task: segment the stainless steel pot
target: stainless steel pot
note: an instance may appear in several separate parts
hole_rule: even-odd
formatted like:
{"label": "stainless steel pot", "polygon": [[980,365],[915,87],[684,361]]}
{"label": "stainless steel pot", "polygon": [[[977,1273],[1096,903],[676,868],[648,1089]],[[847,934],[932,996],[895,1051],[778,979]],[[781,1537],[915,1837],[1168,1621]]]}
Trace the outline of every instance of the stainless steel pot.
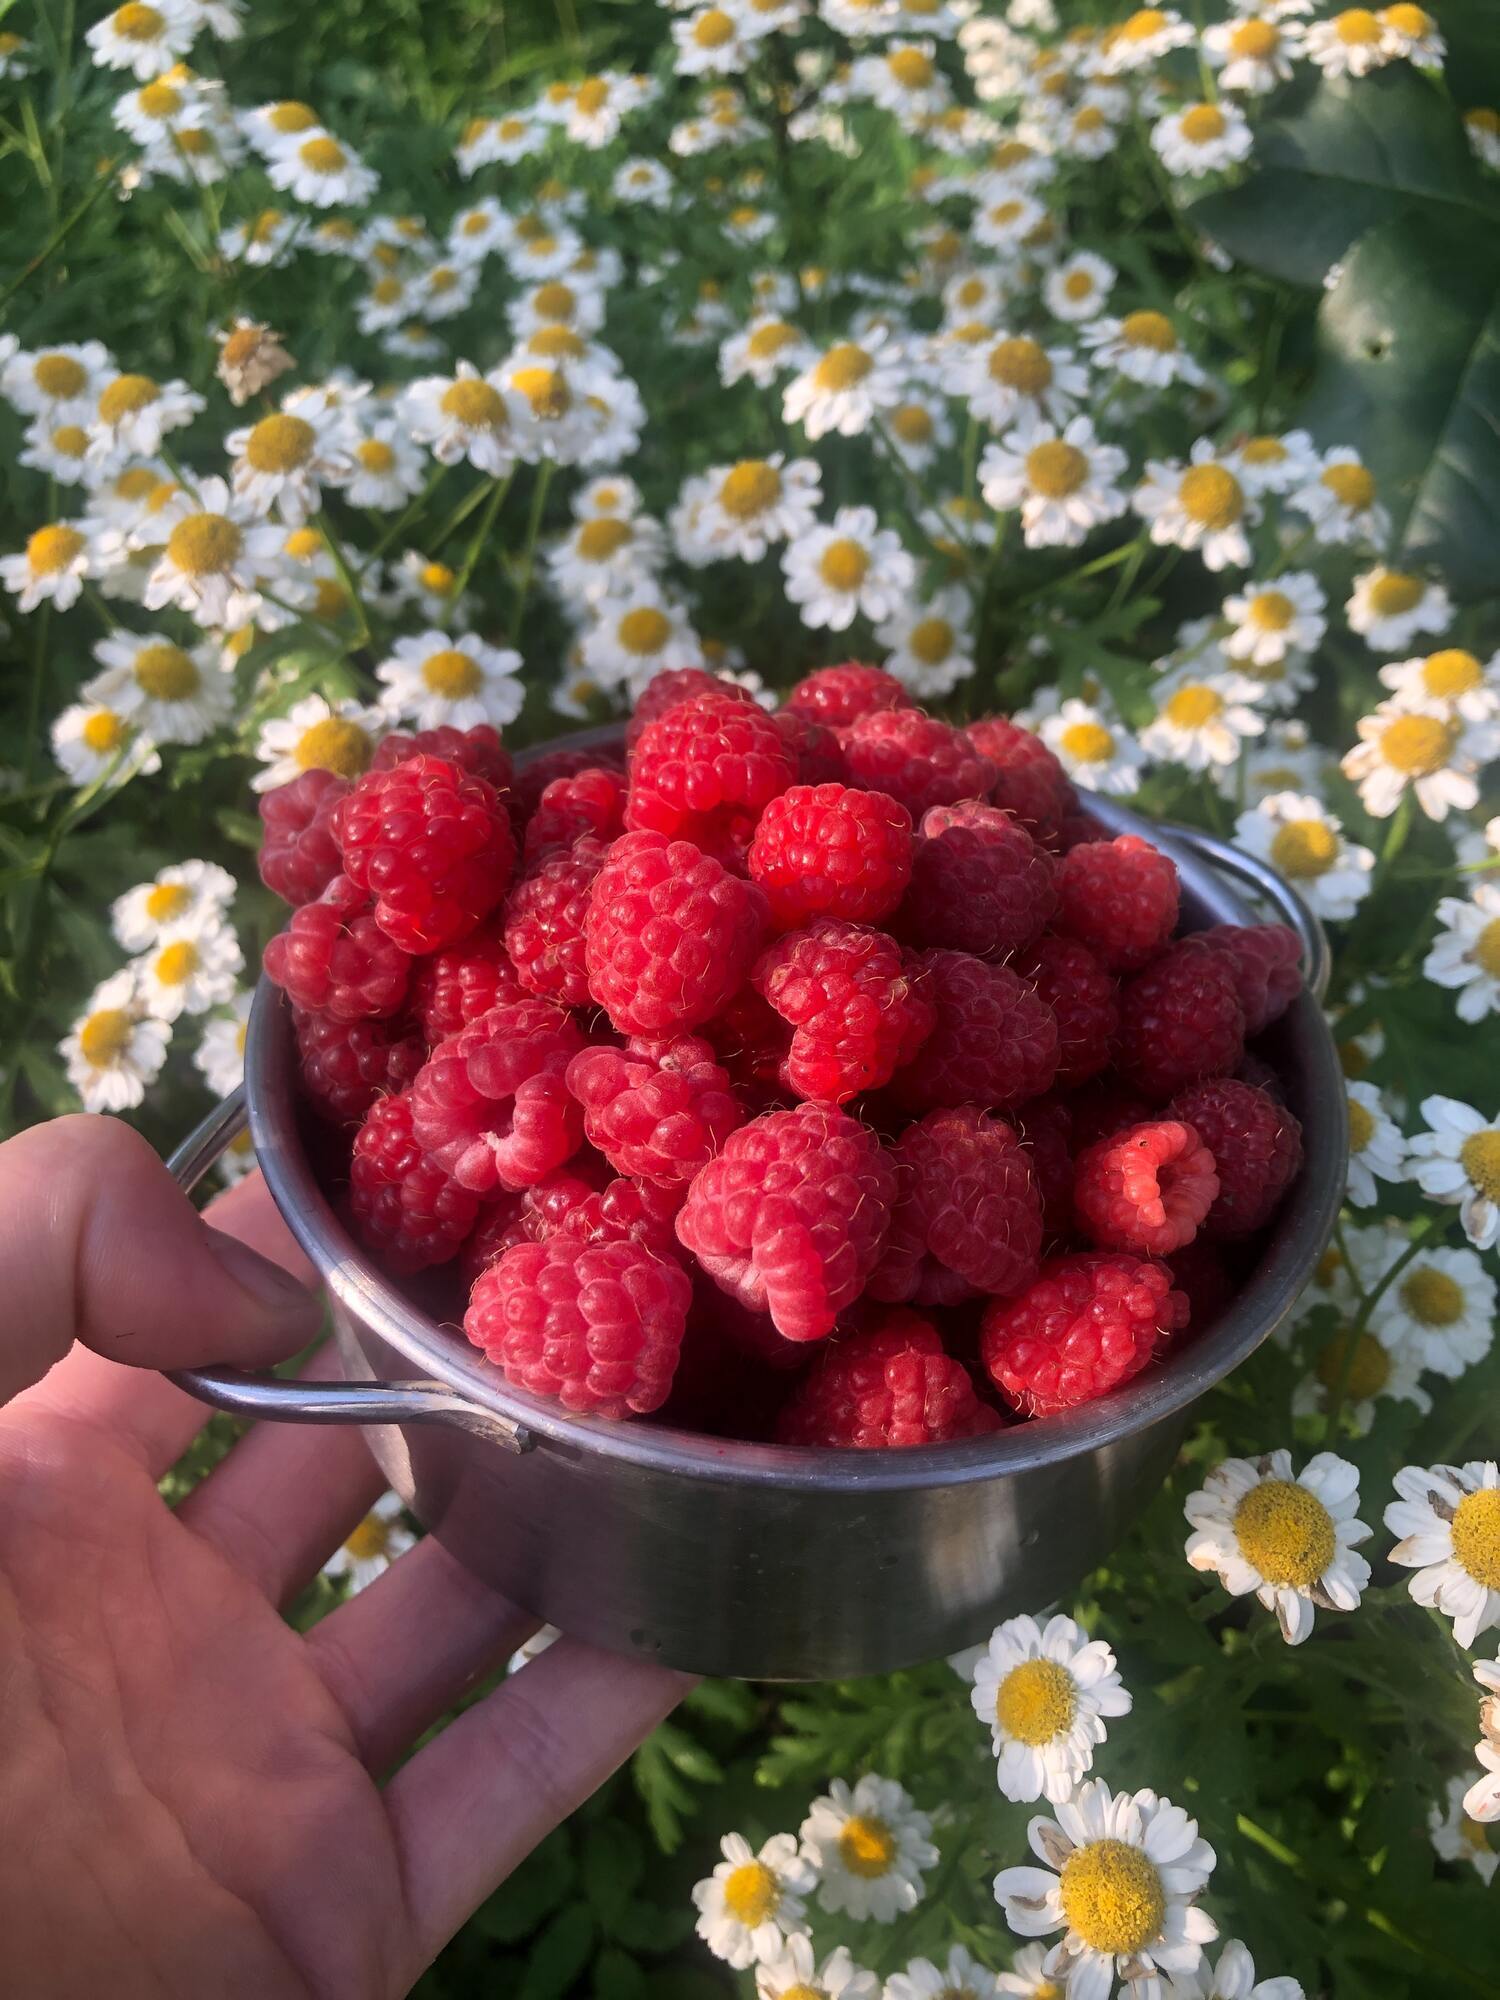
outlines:
{"label": "stainless steel pot", "polygon": [[1258,920],[1229,875],[1300,932],[1309,989],[1267,1039],[1305,1133],[1306,1162],[1249,1282],[1220,1317],[1162,1366],[1083,1410],[959,1445],[878,1452],[828,1452],[735,1442],[661,1427],[577,1417],[514,1389],[451,1328],[436,1324],[379,1272],[343,1227],[314,1175],[300,1134],[290,1016],[277,989],[261,981],[249,1026],[244,1091],[220,1106],[174,1157],[173,1170],[191,1188],[248,1119],[262,1172],[283,1217],[326,1282],[345,1384],[305,1384],[217,1369],[177,1375],[182,1385],[223,1410],[291,1422],[360,1422],[382,1471],[415,1514],[463,1563],[533,1613],[606,1648],[709,1674],[811,1680],[887,1671],[982,1639],[999,1617],[1051,1603],[1111,1550],[1167,1474],[1197,1398],[1238,1365],[1288,1312],[1321,1255],[1343,1194],[1347,1143],[1344,1083],[1318,1000],[1327,982],[1327,943],[1315,918],[1274,872],[1201,833],[1152,825],[1102,798],[1089,805],[1113,830],[1145,833],[1178,861],[1186,926]]}

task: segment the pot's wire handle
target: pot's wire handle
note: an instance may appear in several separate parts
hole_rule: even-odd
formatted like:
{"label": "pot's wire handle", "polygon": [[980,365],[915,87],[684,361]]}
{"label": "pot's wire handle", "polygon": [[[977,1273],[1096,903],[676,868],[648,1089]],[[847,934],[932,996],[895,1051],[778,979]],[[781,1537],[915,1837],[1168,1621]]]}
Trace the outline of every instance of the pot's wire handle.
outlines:
{"label": "pot's wire handle", "polygon": [[1169,830],[1170,839],[1189,849],[1218,870],[1229,875],[1256,892],[1298,936],[1302,949],[1302,975],[1307,990],[1319,1004],[1325,999],[1331,972],[1331,948],[1321,921],[1303,899],[1275,869],[1246,852],[1200,830],[1174,823]]}
{"label": "pot's wire handle", "polygon": [[[305,1424],[447,1422],[480,1433],[516,1453],[528,1451],[535,1441],[523,1427],[467,1401],[442,1382],[321,1382],[250,1373],[228,1368],[169,1370],[171,1380],[206,1403],[239,1416]],[[248,1117],[243,1085],[214,1108],[168,1159],[168,1169],[186,1193],[191,1192],[246,1126]]]}

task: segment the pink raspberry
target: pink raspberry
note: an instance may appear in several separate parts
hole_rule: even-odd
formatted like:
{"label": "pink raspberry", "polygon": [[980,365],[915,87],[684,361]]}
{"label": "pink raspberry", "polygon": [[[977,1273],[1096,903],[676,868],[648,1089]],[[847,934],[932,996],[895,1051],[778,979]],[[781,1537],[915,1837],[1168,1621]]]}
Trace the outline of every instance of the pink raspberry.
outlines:
{"label": "pink raspberry", "polygon": [[1087,945],[1066,937],[1047,935],[1013,962],[1015,972],[1032,987],[1051,1010],[1058,1029],[1059,1057],[1056,1081],[1060,1087],[1079,1084],[1103,1072],[1109,1064],[1118,1023],[1118,980]]}
{"label": "pink raspberry", "polygon": [[1074,1117],[1068,1104],[1058,1096],[1047,1095],[1029,1102],[1016,1117],[1017,1129],[1028,1154],[1041,1201],[1044,1237],[1057,1240],[1071,1233],[1072,1213]]}
{"label": "pink raspberry", "polygon": [[667,710],[643,730],[632,754],[625,822],[628,829],[692,840],[714,853],[740,848],[747,842],[763,807],[796,779],[795,765],[772,718],[757,706],[716,693],[696,696]]}
{"label": "pink raspberry", "polygon": [[729,1137],[722,1151],[697,1174],[677,1222],[677,1236],[710,1278],[749,1309],[768,1313],[781,1335],[800,1342],[821,1339],[862,1292],[878,1258],[895,1197],[895,1172],[874,1134],[854,1118],[829,1106],[810,1104],[757,1117]]}
{"label": "pink raspberry", "polygon": [[667,1397],[675,1371],[692,1296],[690,1280],[679,1264],[631,1238],[582,1241],[560,1230],[542,1243],[522,1243],[507,1249],[475,1282],[463,1326],[469,1339],[518,1388],[559,1401],[568,1410],[619,1419],[656,1410]]}
{"label": "pink raspberry", "polygon": [[568,1088],[582,1108],[585,1135],[619,1173],[667,1185],[685,1184],[716,1154],[745,1117],[725,1071],[715,1062],[710,1043],[696,1037],[664,1041],[631,1039],[622,1050],[604,1046],[587,1047],[571,1059],[566,1074]]}
{"label": "pink raspberry", "polygon": [[340,874],[315,901],[296,908],[285,930],[269,940],[264,952],[264,971],[286,991],[295,1006],[344,1022],[387,1017],[399,1012],[406,998],[412,962],[375,921],[368,895]]}
{"label": "pink raspberry", "polygon": [[1130,834],[1072,848],[1058,861],[1055,878],[1059,899],[1056,929],[1087,944],[1109,970],[1128,971],[1145,965],[1165,948],[1178,921],[1179,887],[1176,865],[1151,843]]}
{"label": "pink raspberry", "polygon": [[866,789],[883,791],[904,806],[916,824],[930,808],[987,796],[994,781],[994,767],[961,731],[914,708],[876,710],[861,716],[849,726],[842,739],[851,782]]}
{"label": "pink raspberry", "polygon": [[993,804],[1011,812],[1044,844],[1053,847],[1059,844],[1061,829],[1075,805],[1075,791],[1061,763],[1039,736],[1005,718],[992,716],[969,724],[965,732],[978,750],[991,762],[996,774],[990,794]]}
{"label": "pink raspberry", "polygon": [[530,869],[538,860],[557,851],[566,852],[576,840],[588,836],[608,845],[622,830],[627,781],[616,769],[597,766],[550,781],[525,827],[524,864]]}
{"label": "pink raspberry", "polygon": [[775,927],[788,930],[821,915],[852,922],[876,923],[896,909],[910,879],[913,843],[911,820],[905,809],[885,794],[831,783],[817,786],[795,785],[766,805],[755,831],[747,857],[750,876],[765,889]]}
{"label": "pink raspberry", "polygon": [[1245,1017],[1247,1037],[1254,1037],[1280,1017],[1302,991],[1301,948],[1297,935],[1289,926],[1271,924],[1252,926],[1221,925],[1195,935],[1198,940],[1224,953],[1232,964]]}
{"label": "pink raspberry", "polygon": [[1010,813],[972,799],[929,810],[923,817],[913,853],[911,885],[900,916],[901,933],[918,943],[964,951],[980,957],[1004,959],[1034,943],[1056,907],[1052,857]]}
{"label": "pink raspberry", "polygon": [[795,765],[797,781],[803,785],[814,786],[826,783],[844,783],[847,773],[842,747],[833,731],[824,725],[790,709],[783,709],[774,713],[772,718]]}
{"label": "pink raspberry", "polygon": [[852,661],[815,671],[798,682],[786,696],[786,710],[833,730],[846,729],[861,716],[879,711],[915,707],[912,697],[895,677],[877,666]]}
{"label": "pink raspberry", "polygon": [[1135,1376],[1187,1318],[1187,1300],[1175,1290],[1165,1265],[1123,1254],[1095,1251],[1060,1256],[1045,1263],[1036,1282],[1017,1299],[993,1302],[984,1313],[981,1334],[982,1363],[1007,1406],[1024,1416],[1047,1416],[1088,1403]]}
{"label": "pink raspberry", "polygon": [[1076,1159],[1073,1199],[1079,1229],[1099,1248],[1159,1257],[1187,1246],[1196,1235],[1220,1190],[1213,1156],[1192,1125],[1169,1119],[1132,1126],[1085,1149]]}
{"label": "pink raspberry", "polygon": [[458,944],[414,961],[411,989],[412,1010],[421,1025],[429,1048],[459,1032],[498,1004],[525,997],[525,990],[507,953],[499,921],[491,922]]}
{"label": "pink raspberry", "polygon": [[371,770],[387,771],[419,754],[446,761],[491,785],[498,795],[507,793],[512,783],[513,762],[496,728],[482,723],[461,731],[448,724],[412,733],[393,732],[383,737],[371,761]]}
{"label": "pink raspberry", "polygon": [[568,850],[552,852],[511,890],[504,912],[504,942],[522,988],[570,1007],[588,1007],[591,999],[585,962],[584,923],[592,886],[608,850],[600,841],[584,836]]}
{"label": "pink raspberry", "polygon": [[416,754],[387,771],[367,771],[340,806],[335,824],[347,876],[376,898],[375,919],[401,948],[415,955],[438,950],[467,936],[505,896],[516,854],[509,819],[492,786],[442,759]]}
{"label": "pink raspberry", "polygon": [[1009,1127],[973,1106],[934,1111],[908,1128],[891,1150],[897,1173],[898,1199],[881,1259],[868,1287],[873,1298],[952,1306],[978,1293],[1003,1296],[1023,1289],[1036,1275],[1042,1237],[1042,1209],[1037,1183],[1025,1148]]}
{"label": "pink raspberry", "polygon": [[350,1208],[361,1240],[397,1272],[409,1273],[453,1259],[474,1226],[479,1210],[478,1199],[428,1157],[414,1136],[411,1091],[375,1099],[354,1141],[350,1169]]}
{"label": "pink raspberry", "polygon": [[736,683],[703,667],[692,666],[658,672],[647,682],[635,701],[633,712],[626,726],[625,739],[627,754],[632,753],[641,735],[650,724],[673,708],[702,695],[711,695],[755,706],[753,695]]}
{"label": "pink raspberry", "polygon": [[702,1024],[700,1032],[710,1043],[717,1060],[726,1071],[742,1103],[752,1109],[771,1109],[782,1095],[781,1072],[791,1044],[791,1029],[751,985],[746,985],[713,1018]]}
{"label": "pink raspberry", "polygon": [[624,770],[616,752],[597,746],[577,746],[566,743],[528,758],[515,773],[509,802],[523,827],[537,807],[547,786],[557,778],[600,767]]}
{"label": "pink raspberry", "polygon": [[936,1008],[936,1024],[916,1056],[893,1078],[892,1091],[897,1102],[912,1112],[967,1104],[999,1109],[1019,1105],[1051,1088],[1058,1061],[1058,1032],[1049,1008],[1013,971],[955,951],[929,951],[916,957],[924,993]]}
{"label": "pink raspberry", "polygon": [[342,863],[332,827],[337,807],[350,788],[348,780],[326,769],[309,769],[294,780],[261,795],[259,809],[263,829],[258,868],[265,885],[289,904],[302,905],[314,900],[341,871]]}
{"label": "pink raspberry", "polygon": [[1264,1090],[1230,1077],[1189,1085],[1174,1097],[1165,1115],[1191,1124],[1216,1160],[1219,1194],[1202,1225],[1204,1236],[1221,1240],[1241,1239],[1266,1225],[1301,1168],[1303,1154],[1300,1123],[1290,1110]]}
{"label": "pink raspberry", "polygon": [[1232,1072],[1243,1057],[1244,1016],[1231,957],[1197,939],[1180,940],[1122,986],[1116,1060],[1122,1078],[1151,1098],[1164,1101],[1191,1083]]}
{"label": "pink raspberry", "polygon": [[469,1284],[504,1251],[519,1241],[543,1241],[563,1225],[569,1215],[610,1182],[608,1164],[587,1151],[580,1151],[567,1164],[522,1191],[502,1191],[484,1202],[477,1225],[464,1246],[461,1261],[464,1277]]}
{"label": "pink raspberry", "polygon": [[530,998],[499,1006],[448,1041],[439,1044],[419,1074],[412,1092],[415,1133],[432,1158],[462,1185],[482,1194],[498,1188],[520,1189],[539,1180],[567,1161],[582,1139],[582,1116],[564,1084],[567,1063],[582,1045],[582,1035],[570,1015],[549,1001]]}
{"label": "pink raspberry", "polygon": [[794,1035],[781,1073],[787,1086],[802,1098],[838,1104],[887,1082],[898,1067],[910,1061],[932,1030],[936,1016],[899,945],[881,931],[822,918],[805,929],[787,933],[764,952],[752,970],[752,983],[777,1013],[792,1025]]}
{"label": "pink raspberry", "polygon": [[686,841],[671,841],[656,832],[625,834],[614,843],[595,881],[583,925],[590,992],[620,1033],[668,1037],[697,1025],[717,1013],[743,985],[764,933],[765,907],[762,892]]}
{"label": "pink raspberry", "polygon": [[678,1261],[674,1224],[687,1189],[683,1183],[666,1186],[621,1175],[608,1181],[604,1187],[571,1204],[557,1226],[561,1232],[586,1241],[628,1239],[640,1243],[673,1262]]}
{"label": "pink raspberry", "polygon": [[303,1092],[321,1114],[340,1124],[359,1122],[377,1098],[408,1089],[426,1057],[426,1045],[420,1033],[404,1021],[340,1021],[329,1015],[293,1009]]}
{"label": "pink raspberry", "polygon": [[980,1401],[964,1365],[945,1352],[936,1327],[916,1313],[894,1308],[872,1327],[826,1344],[810,1370],[794,1385],[777,1423],[778,1442],[789,1445],[863,1449],[922,1446],[986,1435],[1002,1427],[998,1413]]}

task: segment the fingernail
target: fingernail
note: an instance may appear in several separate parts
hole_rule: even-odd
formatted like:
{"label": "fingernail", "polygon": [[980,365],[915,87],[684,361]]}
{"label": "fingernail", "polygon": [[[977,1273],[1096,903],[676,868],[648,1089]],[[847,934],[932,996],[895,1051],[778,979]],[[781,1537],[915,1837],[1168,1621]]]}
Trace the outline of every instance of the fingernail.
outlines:
{"label": "fingernail", "polygon": [[321,1317],[321,1300],[281,1267],[234,1238],[207,1226],[206,1233],[210,1249],[230,1277],[264,1309],[313,1322]]}

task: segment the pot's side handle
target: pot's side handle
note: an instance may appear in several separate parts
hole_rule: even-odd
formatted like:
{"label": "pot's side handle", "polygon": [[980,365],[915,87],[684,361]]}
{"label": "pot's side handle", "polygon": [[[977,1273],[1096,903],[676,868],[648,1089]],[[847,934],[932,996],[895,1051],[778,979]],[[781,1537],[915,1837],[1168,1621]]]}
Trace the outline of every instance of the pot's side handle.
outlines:
{"label": "pot's side handle", "polygon": [[[517,1454],[531,1449],[535,1440],[523,1427],[472,1404],[442,1382],[358,1383],[304,1381],[223,1368],[170,1371],[170,1379],[206,1403],[240,1416],[306,1424],[444,1422],[475,1431]],[[204,1119],[168,1160],[168,1168],[185,1192],[191,1192],[247,1123],[243,1085]]]}
{"label": "pot's side handle", "polygon": [[1325,997],[1331,972],[1331,949],[1321,921],[1279,872],[1244,851],[1198,829],[1174,823],[1166,830],[1172,840],[1191,850],[1216,869],[1247,885],[1274,907],[1280,919],[1296,932],[1302,947],[1302,970],[1304,983],[1314,999],[1321,1003]]}

